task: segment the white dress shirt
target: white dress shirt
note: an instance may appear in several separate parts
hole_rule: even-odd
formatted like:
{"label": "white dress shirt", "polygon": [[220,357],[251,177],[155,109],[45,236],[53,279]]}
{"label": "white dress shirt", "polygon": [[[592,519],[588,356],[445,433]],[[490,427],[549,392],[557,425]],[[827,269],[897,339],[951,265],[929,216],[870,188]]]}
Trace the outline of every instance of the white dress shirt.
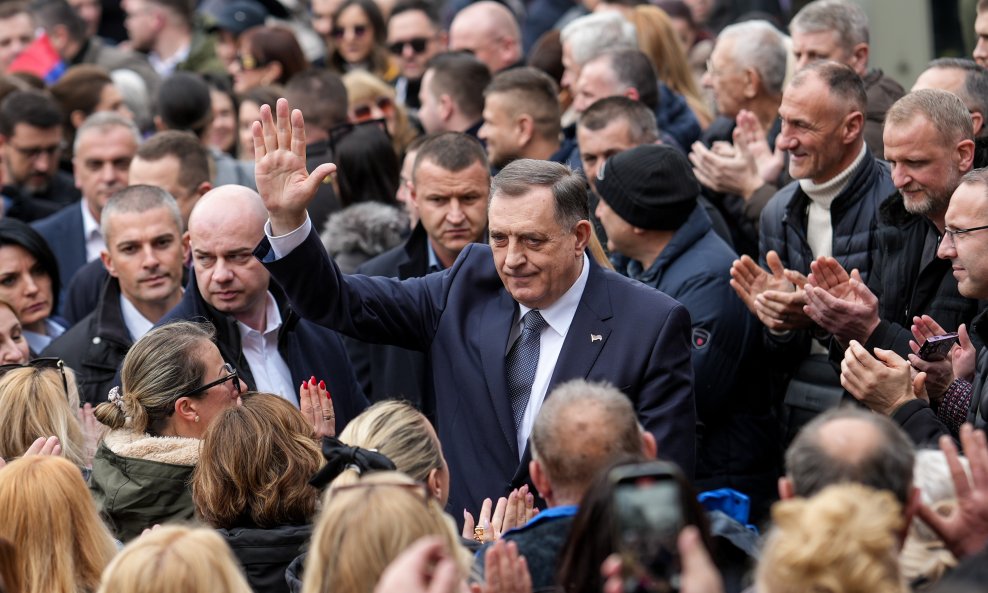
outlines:
{"label": "white dress shirt", "polygon": [[241,348],[252,373],[257,390],[278,395],[298,407],[297,387],[293,384],[290,369],[278,350],[278,335],[282,320],[277,304],[270,291],[266,295],[266,326],[262,332],[251,328],[238,321],[237,325],[241,336]]}
{"label": "white dress shirt", "polygon": [[122,293],[119,298],[123,320],[127,330],[132,340],[136,342],[154,326],[153,322],[148,320]]}
{"label": "white dress shirt", "polygon": [[[539,310],[548,327],[541,333],[539,358],[531,393],[517,435],[519,458],[523,456],[527,442],[546,395],[548,387],[567,334],[587,283],[589,272],[589,258],[584,254],[581,274],[567,292],[549,307]],[[523,327],[523,318],[531,309],[519,303],[518,313],[509,335],[508,351],[521,334]]]}
{"label": "white dress shirt", "polygon": [[107,249],[104,238],[101,233],[100,225],[90,211],[87,205],[86,198],[79,201],[83,219],[83,231],[86,247],[86,261],[89,262],[99,258],[102,251]]}

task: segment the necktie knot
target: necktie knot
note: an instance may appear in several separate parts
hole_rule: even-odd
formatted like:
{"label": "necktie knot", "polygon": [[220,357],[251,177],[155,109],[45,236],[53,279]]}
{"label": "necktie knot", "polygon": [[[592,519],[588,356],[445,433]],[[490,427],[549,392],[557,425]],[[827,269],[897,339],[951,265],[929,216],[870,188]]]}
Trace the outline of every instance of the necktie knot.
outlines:
{"label": "necktie knot", "polygon": [[528,330],[533,330],[540,333],[548,325],[539,311],[533,309],[524,316],[523,323],[523,331]]}

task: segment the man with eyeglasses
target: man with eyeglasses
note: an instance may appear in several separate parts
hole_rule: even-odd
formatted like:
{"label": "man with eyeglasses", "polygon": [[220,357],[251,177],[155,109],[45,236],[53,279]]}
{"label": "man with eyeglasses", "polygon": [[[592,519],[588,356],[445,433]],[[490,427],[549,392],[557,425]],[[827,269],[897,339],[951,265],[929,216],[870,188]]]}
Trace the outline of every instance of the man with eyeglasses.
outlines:
{"label": "man with eyeglasses", "polygon": [[432,57],[444,51],[447,44],[447,35],[442,29],[439,19],[431,5],[421,0],[404,0],[395,5],[389,17],[387,25],[387,43],[392,54],[396,57],[401,73],[394,83],[398,102],[415,112],[420,107],[419,92],[427,64]]}
{"label": "man with eyeglasses", "polygon": [[63,145],[62,115],[58,106],[50,96],[39,91],[13,91],[0,104],[0,150],[3,162],[3,186],[2,191],[4,215],[30,222],[50,215],[79,199],[80,193],[75,187],[71,176],[60,170],[58,165]]}
{"label": "man with eyeglasses", "polygon": [[[944,395],[939,399],[929,390],[931,373],[914,378],[918,358],[911,354],[907,360],[892,351],[876,350],[874,356],[858,342],[852,342],[842,362],[842,380],[849,391],[876,411],[890,415],[917,444],[931,444],[946,434],[957,440],[962,422],[972,422],[976,428],[984,429],[988,423],[988,348],[981,346],[977,353],[966,329],[968,325],[960,328],[960,346],[954,348],[945,363],[949,385]],[[969,299],[988,299],[988,232],[988,169],[975,169],[964,175],[952,196],[943,218],[943,234],[937,246],[936,256],[946,261],[960,295]],[[988,324],[984,323],[988,312],[983,311],[973,319],[974,337],[982,344],[988,343]],[[923,321],[926,331],[942,332],[943,327]]]}
{"label": "man with eyeglasses", "polygon": [[884,131],[885,156],[892,166],[892,179],[899,191],[882,203],[877,231],[878,249],[867,285],[828,258],[816,261],[806,288],[807,314],[836,338],[831,347],[831,359],[853,357],[842,381],[846,390],[874,410],[892,415],[910,415],[914,408],[899,409],[876,391],[847,380],[858,373],[857,354],[873,352],[885,361],[904,361],[905,356],[916,370],[928,373],[925,387],[936,409],[950,382],[946,365],[937,365],[914,356],[909,340],[923,341],[911,331],[919,316],[929,316],[947,331],[956,331],[961,324],[969,324],[979,311],[978,302],[958,290],[958,283],[950,263],[937,257],[939,238],[945,231],[945,214],[963,175],[971,169],[974,158],[973,126],[970,114],[958,96],[943,90],[927,89],[909,93],[889,108]]}
{"label": "man with eyeglasses", "polygon": [[31,225],[45,238],[57,258],[62,287],[67,287],[74,274],[88,262],[97,259],[106,246],[100,227],[102,209],[113,194],[127,187],[129,180],[129,168],[140,142],[140,133],[133,123],[114,112],[100,112],[92,115],[78,128],[74,144],[73,167],[76,187],[83,193],[81,201]]}

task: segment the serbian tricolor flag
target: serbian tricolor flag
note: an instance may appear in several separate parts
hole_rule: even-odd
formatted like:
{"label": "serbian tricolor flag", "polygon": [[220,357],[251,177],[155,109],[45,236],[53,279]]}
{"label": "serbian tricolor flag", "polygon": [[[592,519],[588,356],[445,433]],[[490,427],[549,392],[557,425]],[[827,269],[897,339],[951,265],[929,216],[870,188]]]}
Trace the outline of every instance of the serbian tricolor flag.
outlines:
{"label": "serbian tricolor flag", "polygon": [[41,78],[47,85],[51,85],[61,77],[65,70],[65,65],[60,56],[52,45],[46,33],[42,33],[14,59],[8,68],[8,73],[25,72]]}

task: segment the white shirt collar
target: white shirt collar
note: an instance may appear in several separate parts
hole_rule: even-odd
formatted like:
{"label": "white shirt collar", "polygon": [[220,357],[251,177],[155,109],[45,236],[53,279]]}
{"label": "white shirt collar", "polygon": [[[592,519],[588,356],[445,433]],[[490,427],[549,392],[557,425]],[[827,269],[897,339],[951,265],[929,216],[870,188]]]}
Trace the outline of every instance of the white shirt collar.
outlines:
{"label": "white shirt collar", "polygon": [[87,200],[84,197],[80,202],[80,207],[82,212],[84,237],[88,240],[95,237],[101,237],[101,232],[99,223],[92,214],[88,206]]}
{"label": "white shirt collar", "polygon": [[252,328],[237,320],[237,324],[242,337],[252,332],[259,333],[262,335],[266,335],[279,329],[282,323],[280,311],[272,294],[269,292],[266,293],[266,311],[265,315],[266,323],[263,332],[258,332]]}
{"label": "white shirt collar", "polygon": [[130,336],[135,343],[138,340],[152,328],[154,324],[149,320],[121,293],[120,298],[121,311],[124,323]]}
{"label": "white shirt collar", "polygon": [[[554,303],[548,307],[540,310],[541,315],[552,329],[561,336],[565,336],[578,307],[588,280],[590,263],[588,257],[584,252],[583,257],[583,265],[580,275],[571,287]],[[519,303],[519,323],[531,309]]]}

